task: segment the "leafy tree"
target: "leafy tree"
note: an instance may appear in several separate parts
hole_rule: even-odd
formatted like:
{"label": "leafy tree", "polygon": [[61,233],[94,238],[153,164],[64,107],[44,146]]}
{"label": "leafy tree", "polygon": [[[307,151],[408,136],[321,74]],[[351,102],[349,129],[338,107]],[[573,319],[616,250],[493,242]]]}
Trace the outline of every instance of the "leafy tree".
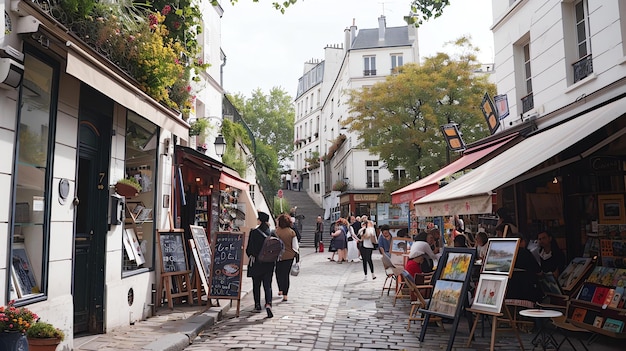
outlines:
{"label": "leafy tree", "polygon": [[247,99],[239,94],[235,95],[231,101],[234,106],[238,108],[253,134],[257,144],[262,143],[271,147],[278,157],[278,161],[281,165],[292,156],[293,144],[293,129],[295,118],[295,112],[292,104],[293,98],[285,91],[277,87],[273,87],[267,96],[258,88],[252,92],[252,97]]}
{"label": "leafy tree", "polygon": [[437,18],[443,14],[443,9],[450,4],[450,0],[413,0],[411,4],[411,8],[412,16],[406,17],[405,18],[409,24],[413,24],[417,27],[427,21],[431,18]]}
{"label": "leafy tree", "polygon": [[442,125],[452,122],[457,123],[467,144],[487,136],[489,132],[479,105],[485,92],[493,95],[496,90],[485,75],[477,75],[472,72],[479,66],[475,54],[477,50],[470,43],[468,38],[462,37],[453,44],[464,52],[455,57],[442,53],[425,59],[422,65],[409,64],[399,67],[397,74],[388,76],[386,80],[360,90],[350,91],[349,100],[351,116],[344,123],[358,134],[363,147],[368,148],[386,162],[389,169],[395,169],[400,166],[406,168],[409,179],[416,180],[425,177],[445,165],[447,146],[440,129]]}

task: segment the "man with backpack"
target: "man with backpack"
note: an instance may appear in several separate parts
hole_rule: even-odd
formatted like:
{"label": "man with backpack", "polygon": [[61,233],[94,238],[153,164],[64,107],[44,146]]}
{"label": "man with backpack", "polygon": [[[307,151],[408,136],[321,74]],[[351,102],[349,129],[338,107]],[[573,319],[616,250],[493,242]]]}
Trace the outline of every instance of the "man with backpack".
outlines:
{"label": "man with backpack", "polygon": [[262,284],[263,284],[265,299],[265,307],[268,319],[273,317],[272,309],[272,280],[276,261],[279,259],[281,252],[275,252],[277,249],[275,243],[272,239],[276,239],[282,246],[282,241],[271,234],[268,223],[270,218],[268,214],[263,212],[258,212],[258,227],[251,230],[249,235],[246,253],[249,257],[248,271],[247,275],[253,279],[253,295],[255,304],[254,313],[262,312],[260,290]]}

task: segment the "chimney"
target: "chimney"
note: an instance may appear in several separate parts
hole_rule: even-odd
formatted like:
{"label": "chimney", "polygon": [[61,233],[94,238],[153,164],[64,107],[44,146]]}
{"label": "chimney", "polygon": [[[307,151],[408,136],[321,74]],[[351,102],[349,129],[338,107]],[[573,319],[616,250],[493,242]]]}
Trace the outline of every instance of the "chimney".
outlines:
{"label": "chimney", "polygon": [[379,37],[379,41],[384,41],[385,39],[386,20],[384,15],[382,15],[378,18],[379,26],[379,31],[378,29]]}
{"label": "chimney", "polygon": [[345,50],[347,50],[349,49],[351,45],[350,44],[350,28],[346,27],[344,30],[344,44]]}
{"label": "chimney", "polygon": [[356,36],[356,32],[357,28],[355,24],[355,20],[353,17],[353,23],[351,27],[350,28],[350,44],[347,48],[347,50],[351,49],[352,45],[354,42]]}

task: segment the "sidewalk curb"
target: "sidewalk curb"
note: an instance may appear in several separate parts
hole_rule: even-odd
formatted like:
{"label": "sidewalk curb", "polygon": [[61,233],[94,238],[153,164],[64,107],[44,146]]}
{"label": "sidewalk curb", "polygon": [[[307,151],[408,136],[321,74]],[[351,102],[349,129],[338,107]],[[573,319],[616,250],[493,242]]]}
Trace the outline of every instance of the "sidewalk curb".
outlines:
{"label": "sidewalk curb", "polygon": [[[218,307],[213,307],[201,312],[199,312],[186,319],[176,332],[167,334],[144,346],[141,350],[162,351],[182,351],[188,346],[192,344],[193,340],[205,329],[215,324],[222,319],[226,312],[230,310],[230,301]],[[247,290],[241,292],[241,301],[251,290]]]}

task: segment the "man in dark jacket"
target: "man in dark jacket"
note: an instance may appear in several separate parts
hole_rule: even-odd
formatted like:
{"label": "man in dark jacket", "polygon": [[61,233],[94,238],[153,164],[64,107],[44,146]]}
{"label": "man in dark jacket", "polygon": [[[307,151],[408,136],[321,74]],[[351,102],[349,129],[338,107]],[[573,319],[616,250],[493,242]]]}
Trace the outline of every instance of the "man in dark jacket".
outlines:
{"label": "man in dark jacket", "polygon": [[265,307],[268,318],[272,318],[273,314],[271,310],[272,306],[272,280],[275,266],[275,262],[259,262],[258,257],[266,237],[270,235],[269,224],[268,226],[269,214],[262,212],[258,212],[258,227],[251,230],[249,235],[248,244],[246,248],[246,253],[249,257],[248,276],[252,277],[253,283],[253,295],[255,304],[254,311],[258,313],[262,311],[260,295],[261,282],[263,284],[265,299]]}

